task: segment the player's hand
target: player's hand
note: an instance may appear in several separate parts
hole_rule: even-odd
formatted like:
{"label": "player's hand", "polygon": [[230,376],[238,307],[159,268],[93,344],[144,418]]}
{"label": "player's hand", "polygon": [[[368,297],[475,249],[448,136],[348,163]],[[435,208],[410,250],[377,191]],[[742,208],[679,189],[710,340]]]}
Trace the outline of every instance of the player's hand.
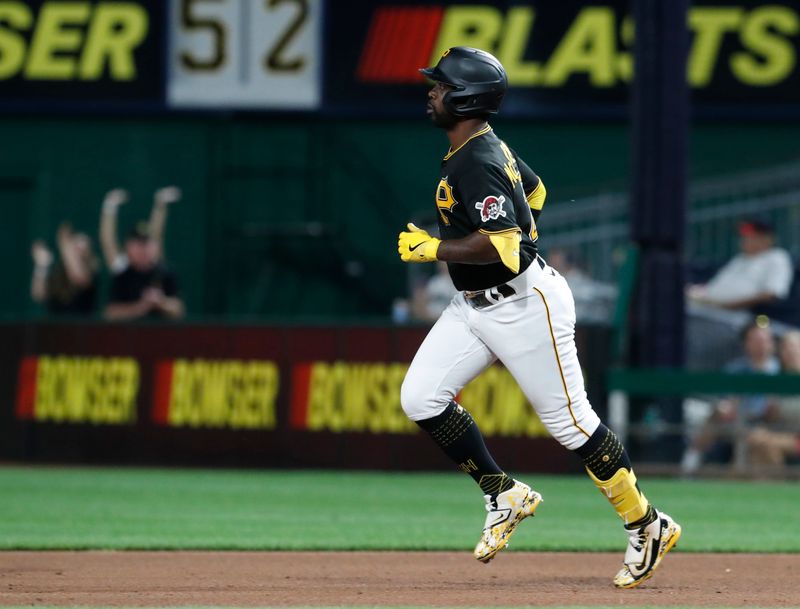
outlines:
{"label": "player's hand", "polygon": [[441,240],[430,235],[426,231],[417,227],[412,223],[407,224],[408,232],[400,232],[398,238],[398,251],[403,262],[413,262],[415,263],[436,261],[438,250]]}
{"label": "player's hand", "polygon": [[158,189],[154,194],[154,199],[157,204],[166,205],[179,201],[182,197],[182,193],[180,188],[176,186],[169,186]]}
{"label": "player's hand", "polygon": [[105,196],[103,203],[103,211],[107,213],[112,213],[116,212],[117,208],[127,202],[129,197],[127,191],[119,187],[108,192]]}

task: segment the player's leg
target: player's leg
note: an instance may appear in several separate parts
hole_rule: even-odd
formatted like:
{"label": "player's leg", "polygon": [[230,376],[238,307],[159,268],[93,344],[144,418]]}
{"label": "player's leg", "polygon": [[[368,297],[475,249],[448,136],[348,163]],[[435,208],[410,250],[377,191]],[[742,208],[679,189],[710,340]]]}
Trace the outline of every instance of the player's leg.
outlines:
{"label": "player's leg", "polygon": [[433,327],[419,349],[408,371],[401,390],[401,404],[407,415],[426,431],[458,468],[472,477],[484,493],[488,512],[482,536],[475,550],[475,558],[487,563],[507,542],[516,525],[525,517],[531,515],[542,498],[527,486],[509,477],[496,463],[489,452],[477,425],[467,410],[454,401],[459,390],[497,359],[483,342],[470,331],[467,317],[470,313],[468,306],[458,296]]}
{"label": "player's leg", "polygon": [[574,339],[575,316],[573,299],[565,280],[559,275],[547,271],[538,275],[531,290],[532,297],[496,306],[496,313],[481,320],[480,335],[486,337],[487,342],[516,379],[545,426],[554,438],[581,458],[592,481],[607,498],[623,522],[630,535],[630,541],[623,568],[614,579],[618,587],[632,587],[650,577],[664,555],[674,544],[680,534],[680,527],[668,516],[660,513],[651,506],[639,487],[628,454],[614,433],[605,426],[593,410],[587,398]]}

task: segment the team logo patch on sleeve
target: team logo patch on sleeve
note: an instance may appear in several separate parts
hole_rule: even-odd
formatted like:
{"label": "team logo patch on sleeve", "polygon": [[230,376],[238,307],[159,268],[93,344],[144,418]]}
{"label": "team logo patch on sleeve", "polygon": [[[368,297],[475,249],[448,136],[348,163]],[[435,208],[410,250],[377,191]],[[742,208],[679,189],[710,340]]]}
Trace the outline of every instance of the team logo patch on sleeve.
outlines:
{"label": "team logo patch on sleeve", "polygon": [[489,220],[495,220],[502,216],[502,217],[506,217],[506,213],[503,209],[503,205],[505,201],[505,197],[502,195],[498,197],[490,195],[475,204],[475,208],[481,212],[481,219],[484,223]]}

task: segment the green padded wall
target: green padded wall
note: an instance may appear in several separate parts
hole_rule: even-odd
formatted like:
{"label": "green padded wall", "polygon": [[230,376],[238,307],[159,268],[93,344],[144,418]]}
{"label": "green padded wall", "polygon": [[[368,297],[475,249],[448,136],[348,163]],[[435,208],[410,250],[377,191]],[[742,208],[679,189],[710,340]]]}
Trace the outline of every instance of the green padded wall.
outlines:
{"label": "green padded wall", "polygon": [[[433,218],[432,198],[440,159],[448,147],[443,133],[420,121],[350,121],[295,118],[165,117],[74,118],[5,117],[0,119],[0,201],[4,213],[0,252],[7,263],[6,292],[0,302],[0,316],[17,317],[40,312],[29,300],[30,240],[41,236],[53,244],[57,223],[66,218],[96,238],[101,199],[108,189],[119,186],[130,189],[133,200],[120,212],[121,231],[149,213],[153,189],[173,182],[184,189],[185,199],[171,209],[166,242],[168,260],[178,272],[191,317],[224,316],[231,319],[341,316],[357,319],[388,314],[391,300],[406,291],[406,269],[396,258],[395,239],[407,220]],[[628,170],[628,128],[617,123],[496,122],[495,130],[545,178],[549,204],[601,191],[626,189]],[[716,125],[694,128],[691,175],[726,173],[797,157],[800,127],[796,125]],[[546,233],[546,210],[541,225]]]}

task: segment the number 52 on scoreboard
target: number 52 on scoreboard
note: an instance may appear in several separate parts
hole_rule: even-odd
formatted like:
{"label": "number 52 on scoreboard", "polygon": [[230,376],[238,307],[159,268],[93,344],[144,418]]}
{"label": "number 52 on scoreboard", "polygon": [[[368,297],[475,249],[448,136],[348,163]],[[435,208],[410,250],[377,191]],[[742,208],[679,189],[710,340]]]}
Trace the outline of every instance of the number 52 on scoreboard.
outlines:
{"label": "number 52 on scoreboard", "polygon": [[320,102],[320,54],[321,0],[172,0],[170,4],[170,49],[169,54],[168,99],[170,106],[177,108],[316,109]]}

